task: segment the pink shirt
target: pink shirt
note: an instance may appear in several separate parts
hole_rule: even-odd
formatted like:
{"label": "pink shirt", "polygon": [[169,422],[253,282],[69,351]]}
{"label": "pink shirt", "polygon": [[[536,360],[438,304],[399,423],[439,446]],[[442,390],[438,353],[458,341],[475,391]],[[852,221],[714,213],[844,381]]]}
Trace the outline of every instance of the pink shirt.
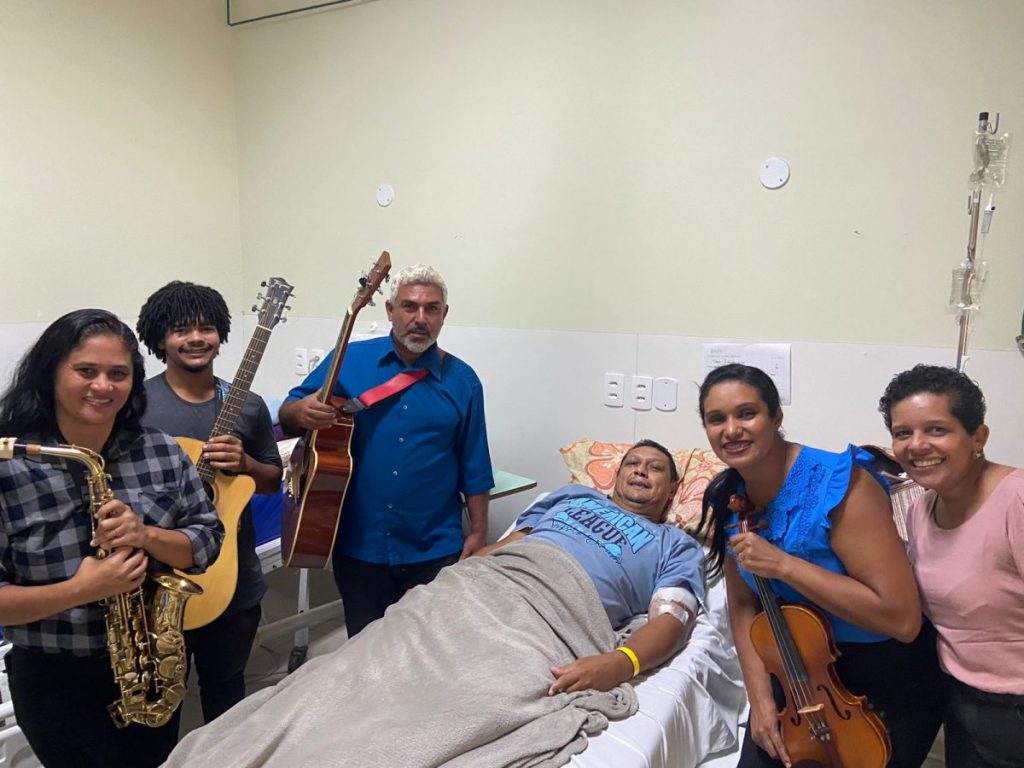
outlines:
{"label": "pink shirt", "polygon": [[931,490],[914,501],[907,514],[908,550],[920,591],[924,612],[937,628],[939,657],[943,668],[956,679],[981,690],[997,693],[1024,694],[1024,470],[1017,469],[1002,479],[972,518],[952,530],[940,529],[930,514],[937,495]]}

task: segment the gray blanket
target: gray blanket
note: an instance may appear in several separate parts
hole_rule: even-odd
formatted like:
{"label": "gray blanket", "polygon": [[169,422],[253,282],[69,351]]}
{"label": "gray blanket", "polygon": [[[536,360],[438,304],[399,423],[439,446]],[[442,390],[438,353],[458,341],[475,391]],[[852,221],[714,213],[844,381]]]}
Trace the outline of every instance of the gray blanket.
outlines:
{"label": "gray blanket", "polygon": [[186,736],[171,755],[165,766],[236,768],[263,766],[401,768],[444,766],[449,768],[546,767],[562,765],[586,747],[587,736],[606,728],[608,720],[627,717],[637,710],[636,694],[628,684],[606,693],[592,691],[548,696],[551,666],[614,648],[615,636],[589,577],[576,560],[548,542],[524,540],[507,546],[484,558],[472,558],[445,569],[433,583],[413,589],[383,617],[331,655],[314,658],[274,687],[257,692],[208,725]]}

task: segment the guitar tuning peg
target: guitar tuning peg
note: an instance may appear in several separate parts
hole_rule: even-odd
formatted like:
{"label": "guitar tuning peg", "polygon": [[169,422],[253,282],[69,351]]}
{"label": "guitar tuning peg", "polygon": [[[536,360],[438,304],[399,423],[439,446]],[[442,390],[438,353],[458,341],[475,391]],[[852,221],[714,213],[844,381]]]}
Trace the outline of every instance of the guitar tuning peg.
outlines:
{"label": "guitar tuning peg", "polygon": [[378,286],[376,289],[376,293],[380,295],[384,295],[382,289]]}
{"label": "guitar tuning peg", "polygon": [[261,287],[266,287],[267,285],[267,283],[264,279],[260,284]]}
{"label": "guitar tuning peg", "polygon": [[256,304],[254,304],[253,306],[252,304],[251,311],[253,312],[257,312],[258,310],[258,308]]}
{"label": "guitar tuning peg", "polygon": [[284,309],[289,311],[292,309],[291,305],[287,305],[287,303],[284,308]]}
{"label": "guitar tuning peg", "polygon": [[375,307],[376,305],[375,303],[372,299],[368,301],[368,305],[372,307]]}
{"label": "guitar tuning peg", "polygon": [[262,300],[265,298],[264,294],[261,293],[263,292],[258,292],[257,294],[257,298],[258,300]]}
{"label": "guitar tuning peg", "polygon": [[364,275],[358,279],[358,281],[361,287],[365,287],[367,283],[367,277]]}
{"label": "guitar tuning peg", "polygon": [[279,321],[282,323],[286,323],[288,320],[288,318],[286,317],[281,317]]}

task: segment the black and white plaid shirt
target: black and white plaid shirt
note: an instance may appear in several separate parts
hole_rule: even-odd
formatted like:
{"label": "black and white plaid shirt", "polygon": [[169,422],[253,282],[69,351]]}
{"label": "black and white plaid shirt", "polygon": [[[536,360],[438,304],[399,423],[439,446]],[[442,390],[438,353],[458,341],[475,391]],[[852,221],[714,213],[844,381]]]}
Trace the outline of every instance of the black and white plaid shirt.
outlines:
{"label": "black and white plaid shirt", "polygon": [[[61,582],[75,575],[83,559],[93,554],[86,466],[77,461],[37,455],[0,462],[0,588],[9,585],[34,586]],[[171,436],[148,428],[140,434],[126,433],[114,436],[103,453],[114,496],[126,504],[145,524],[183,532],[191,541],[196,574],[201,572],[217,557],[225,532],[194,467]],[[45,651],[89,655],[106,651],[105,606],[91,602],[30,624],[4,626],[4,636],[16,646]]]}

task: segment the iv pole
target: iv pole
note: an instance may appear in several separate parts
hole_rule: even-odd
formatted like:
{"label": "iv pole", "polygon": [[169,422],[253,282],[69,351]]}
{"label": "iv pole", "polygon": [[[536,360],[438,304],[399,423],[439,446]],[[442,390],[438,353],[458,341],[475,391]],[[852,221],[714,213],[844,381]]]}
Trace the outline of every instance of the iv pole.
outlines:
{"label": "iv pole", "polygon": [[[957,370],[964,371],[967,360],[967,351],[972,314],[977,310],[981,286],[984,279],[984,262],[979,269],[977,248],[979,229],[983,237],[987,235],[995,208],[993,202],[996,188],[1001,187],[1004,180],[1009,141],[1008,135],[996,137],[999,124],[998,112],[994,124],[989,121],[989,112],[980,112],[975,141],[975,168],[970,177],[970,191],[968,199],[968,212],[970,220],[966,257],[960,268],[962,276],[958,275],[959,295],[957,306],[959,330],[956,365]],[[982,200],[987,187],[990,191],[988,204],[982,212]]]}

